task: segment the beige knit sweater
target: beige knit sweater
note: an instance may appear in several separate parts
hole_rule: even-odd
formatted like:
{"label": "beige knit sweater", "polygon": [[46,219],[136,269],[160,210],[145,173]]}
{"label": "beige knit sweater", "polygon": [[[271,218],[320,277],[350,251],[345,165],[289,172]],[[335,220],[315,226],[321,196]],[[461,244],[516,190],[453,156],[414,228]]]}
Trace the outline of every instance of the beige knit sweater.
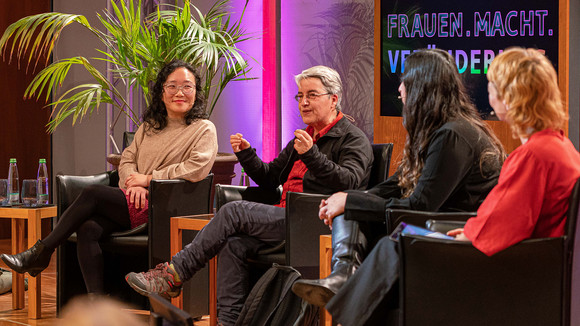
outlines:
{"label": "beige knit sweater", "polygon": [[152,175],[152,179],[184,179],[194,182],[204,179],[210,171],[215,160],[218,147],[216,129],[211,121],[201,119],[186,125],[181,119],[177,120],[168,119],[168,125],[162,130],[158,131],[146,128],[145,123],[140,126],[135,135],[133,142],[123,151],[119,168],[119,187],[125,190],[125,180],[133,173]]}

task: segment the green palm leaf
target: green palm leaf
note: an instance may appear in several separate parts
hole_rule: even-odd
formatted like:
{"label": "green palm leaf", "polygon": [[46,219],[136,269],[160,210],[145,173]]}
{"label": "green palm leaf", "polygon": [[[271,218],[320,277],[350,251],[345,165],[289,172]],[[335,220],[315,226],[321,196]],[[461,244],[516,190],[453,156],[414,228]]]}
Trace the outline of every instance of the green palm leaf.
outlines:
{"label": "green palm leaf", "polygon": [[[96,15],[104,28],[94,29],[83,15],[56,13],[46,13],[23,18],[8,27],[0,39],[0,54],[10,60],[14,57],[30,66],[35,57],[37,63],[42,57],[48,61],[63,29],[72,23],[76,23],[89,30],[103,45],[106,50],[97,50],[99,57],[89,59],[81,56],[63,59],[49,65],[37,73],[25,92],[25,98],[43,99],[48,102],[53,91],[59,89],[64,85],[70,70],[73,66],[81,66],[94,78],[94,83],[74,86],[49,105],[53,109],[49,126],[51,132],[67,118],[72,118],[73,125],[85,116],[89,115],[103,103],[111,104],[139,125],[139,119],[125,99],[125,94],[117,89],[112,81],[91,64],[92,59],[110,63],[113,78],[122,80],[124,87],[142,89],[147,106],[149,102],[149,86],[155,79],[159,70],[166,63],[177,58],[184,60],[201,67],[204,83],[203,88],[209,101],[210,115],[223,90],[230,81],[253,79],[246,76],[250,69],[244,53],[237,47],[238,43],[252,38],[241,29],[241,19],[232,23],[230,19],[228,0],[218,0],[205,15],[188,0],[184,0],[184,6],[165,5],[147,17],[142,17],[141,1],[135,2],[111,1],[112,10]],[[242,13],[242,18],[247,5],[247,0]]]}
{"label": "green palm leaf", "polygon": [[9,46],[9,40],[13,40],[8,56],[10,62],[14,54],[19,60],[25,57],[26,52],[29,52],[28,61],[29,65],[34,57],[39,58],[45,56],[48,63],[50,55],[59,36],[63,28],[72,23],[77,22],[91,31],[96,32],[90,25],[85,17],[81,15],[76,15],[56,13],[44,13],[23,18],[8,27],[0,39],[0,53],[6,58],[6,51]]}
{"label": "green palm leaf", "polygon": [[83,84],[72,88],[66,92],[56,101],[48,105],[53,106],[52,119],[49,123],[49,129],[52,133],[58,124],[71,115],[73,116],[73,126],[79,119],[79,121],[88,114],[90,116],[94,109],[99,107],[102,102],[111,104],[115,104],[100,84]]}

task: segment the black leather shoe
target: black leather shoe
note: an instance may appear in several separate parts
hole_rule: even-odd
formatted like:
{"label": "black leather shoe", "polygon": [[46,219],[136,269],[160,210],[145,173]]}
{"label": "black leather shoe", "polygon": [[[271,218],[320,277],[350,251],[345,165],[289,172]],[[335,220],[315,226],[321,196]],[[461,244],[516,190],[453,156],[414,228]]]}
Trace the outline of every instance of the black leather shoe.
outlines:
{"label": "black leather shoe", "polygon": [[39,239],[34,246],[24,252],[14,255],[1,254],[0,257],[13,271],[20,273],[29,273],[33,277],[37,276],[40,273],[49,265],[53,250],[46,248],[42,242]]}
{"label": "black leather shoe", "polygon": [[347,280],[349,275],[346,271],[340,271],[336,270],[326,278],[315,280],[298,280],[293,284],[292,291],[297,295],[305,300],[309,303],[320,307],[324,307],[340,289]]}

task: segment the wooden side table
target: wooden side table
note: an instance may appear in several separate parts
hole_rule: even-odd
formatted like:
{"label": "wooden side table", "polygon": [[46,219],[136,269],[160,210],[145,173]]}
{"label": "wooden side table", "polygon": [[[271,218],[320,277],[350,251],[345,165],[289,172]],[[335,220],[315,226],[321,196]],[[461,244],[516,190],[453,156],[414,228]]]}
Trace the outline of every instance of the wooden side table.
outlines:
{"label": "wooden side table", "polygon": [[[319,253],[320,265],[319,271],[319,275],[320,279],[325,278],[331,274],[332,246],[332,239],[331,235],[320,235]],[[331,315],[324,309],[320,309],[320,325],[328,326],[332,326],[332,320]]]}
{"label": "wooden side table", "polygon": [[[200,215],[183,216],[177,217],[172,217],[170,223],[170,241],[171,255],[173,256],[182,249],[182,230],[192,230],[199,231],[210,222],[214,215],[212,214],[202,214]],[[216,277],[217,267],[217,260],[215,256],[209,263],[209,302],[210,326],[217,326],[217,281]],[[179,308],[183,310],[183,295],[182,293],[177,297],[172,299],[172,303]]]}
{"label": "wooden side table", "polygon": [[[45,218],[51,218],[57,216],[57,206],[38,207],[33,207],[29,208],[25,207],[0,207],[0,218],[11,218],[11,252],[13,255],[21,252],[33,246],[41,237],[41,220]],[[29,318],[34,319],[41,318],[41,279],[40,274],[36,277],[29,277],[28,290],[28,312]],[[15,310],[24,308],[24,275],[14,272],[13,274],[12,305]],[[24,228],[26,219],[28,222],[28,245],[26,245]]]}

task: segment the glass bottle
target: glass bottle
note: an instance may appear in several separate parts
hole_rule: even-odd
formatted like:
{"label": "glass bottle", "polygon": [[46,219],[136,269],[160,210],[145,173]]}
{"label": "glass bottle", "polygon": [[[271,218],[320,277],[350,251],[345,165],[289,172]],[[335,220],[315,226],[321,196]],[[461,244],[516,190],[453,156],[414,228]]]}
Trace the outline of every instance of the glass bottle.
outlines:
{"label": "glass bottle", "polygon": [[8,177],[8,189],[9,205],[15,205],[19,203],[20,192],[19,187],[19,178],[17,166],[17,162],[16,158],[11,158],[10,161]]}
{"label": "glass bottle", "polygon": [[47,172],[46,159],[39,159],[39,166],[37,176],[37,201],[38,205],[49,205],[49,177]]}
{"label": "glass bottle", "polygon": [[239,184],[241,186],[250,186],[250,180],[249,176],[245,173],[244,168],[241,169],[241,174]]}

